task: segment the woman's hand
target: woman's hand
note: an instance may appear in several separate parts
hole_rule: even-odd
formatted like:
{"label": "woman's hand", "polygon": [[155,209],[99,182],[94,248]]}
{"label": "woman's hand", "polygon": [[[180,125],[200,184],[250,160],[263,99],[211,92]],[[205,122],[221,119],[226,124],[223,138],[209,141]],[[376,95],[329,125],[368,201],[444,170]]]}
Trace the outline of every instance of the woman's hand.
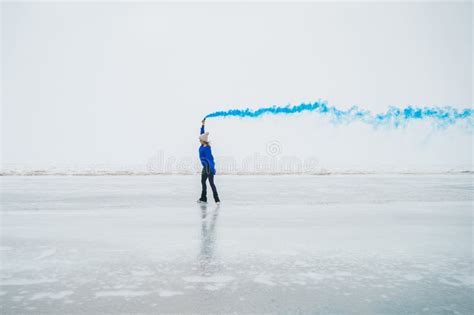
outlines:
{"label": "woman's hand", "polygon": [[202,125],[204,126],[205,125],[205,121],[206,119],[205,117],[202,121]]}

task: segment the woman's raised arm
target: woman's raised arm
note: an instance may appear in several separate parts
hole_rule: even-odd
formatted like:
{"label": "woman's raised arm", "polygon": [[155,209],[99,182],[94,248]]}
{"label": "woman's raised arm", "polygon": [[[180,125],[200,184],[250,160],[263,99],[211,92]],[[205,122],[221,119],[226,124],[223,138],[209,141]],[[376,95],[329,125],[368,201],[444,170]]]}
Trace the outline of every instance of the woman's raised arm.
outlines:
{"label": "woman's raised arm", "polygon": [[202,121],[202,125],[200,130],[200,134],[204,134],[205,132],[205,119],[206,121],[205,117]]}

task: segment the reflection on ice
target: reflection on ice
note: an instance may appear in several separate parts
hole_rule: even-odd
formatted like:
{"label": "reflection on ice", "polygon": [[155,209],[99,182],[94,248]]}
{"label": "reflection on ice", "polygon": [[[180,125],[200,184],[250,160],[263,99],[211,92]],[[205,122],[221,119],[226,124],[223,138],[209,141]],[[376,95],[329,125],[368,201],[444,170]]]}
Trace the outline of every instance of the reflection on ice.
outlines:
{"label": "reflection on ice", "polygon": [[215,264],[213,264],[213,258],[215,249],[216,235],[216,228],[217,220],[219,213],[219,206],[215,206],[213,210],[208,209],[209,205],[205,203],[200,204],[201,212],[201,246],[198,260],[199,262],[200,268],[202,275],[208,276],[212,275]]}

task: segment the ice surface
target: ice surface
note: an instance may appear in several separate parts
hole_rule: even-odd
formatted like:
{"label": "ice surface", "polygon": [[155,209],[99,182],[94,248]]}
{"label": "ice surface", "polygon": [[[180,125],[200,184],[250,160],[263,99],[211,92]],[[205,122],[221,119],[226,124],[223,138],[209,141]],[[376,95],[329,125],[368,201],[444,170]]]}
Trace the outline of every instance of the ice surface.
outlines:
{"label": "ice surface", "polygon": [[223,202],[221,206],[195,204],[200,188],[198,176],[166,176],[2,177],[2,195],[0,263],[0,313],[55,313],[59,314],[84,313],[311,313],[378,314],[423,313],[430,314],[473,314],[472,195],[472,175],[390,175],[344,176],[217,176],[216,181]]}
{"label": "ice surface", "polygon": [[69,295],[73,294],[73,291],[67,290],[69,291],[51,292],[42,292],[34,294],[31,298],[31,300],[35,300],[47,298],[52,299],[61,299]]}
{"label": "ice surface", "polygon": [[130,297],[141,296],[146,295],[152,293],[152,291],[142,291],[122,290],[116,290],[112,291],[103,291],[95,292],[95,296],[98,297]]}

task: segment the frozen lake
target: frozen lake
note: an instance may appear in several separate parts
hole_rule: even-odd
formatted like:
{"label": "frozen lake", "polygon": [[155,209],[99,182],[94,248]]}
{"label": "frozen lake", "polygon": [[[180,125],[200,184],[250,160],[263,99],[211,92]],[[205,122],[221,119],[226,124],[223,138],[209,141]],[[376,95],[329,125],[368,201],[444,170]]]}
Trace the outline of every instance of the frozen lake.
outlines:
{"label": "frozen lake", "polygon": [[211,202],[206,207],[196,204],[200,187],[199,176],[88,176],[2,177],[0,300],[2,314],[45,313],[69,314],[74,313],[246,313],[443,314],[470,314],[474,313],[473,240],[472,236],[473,184],[471,175],[333,175],[327,176],[217,176],[216,181],[223,204],[218,208]]}

